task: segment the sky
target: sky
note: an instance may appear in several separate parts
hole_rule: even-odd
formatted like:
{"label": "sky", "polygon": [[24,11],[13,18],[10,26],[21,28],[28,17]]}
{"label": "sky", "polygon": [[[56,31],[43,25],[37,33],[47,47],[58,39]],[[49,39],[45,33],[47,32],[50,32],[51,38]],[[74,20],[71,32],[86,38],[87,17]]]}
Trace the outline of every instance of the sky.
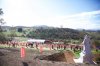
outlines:
{"label": "sky", "polygon": [[56,27],[60,27],[63,26],[65,28],[82,29],[100,29],[100,0],[0,0],[0,9],[1,7],[4,13],[2,16],[4,19],[6,23],[5,25],[12,26],[29,26],[44,25]]}

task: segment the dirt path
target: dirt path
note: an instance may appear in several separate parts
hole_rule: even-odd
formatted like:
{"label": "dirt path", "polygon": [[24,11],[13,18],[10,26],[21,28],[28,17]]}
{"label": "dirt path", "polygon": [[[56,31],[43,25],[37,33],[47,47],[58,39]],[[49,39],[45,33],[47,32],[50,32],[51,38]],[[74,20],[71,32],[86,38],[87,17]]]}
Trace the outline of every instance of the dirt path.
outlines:
{"label": "dirt path", "polygon": [[[26,57],[22,59],[20,56],[20,49],[14,48],[0,48],[0,66],[68,66],[66,65],[71,66],[75,65],[76,66],[76,65],[79,66],[83,66],[85,65],[79,64],[74,64],[76,63],[72,64],[72,63],[68,65],[66,62],[62,62],[58,61],[59,62],[54,61],[44,60],[40,60],[36,57],[45,56],[46,55],[47,56],[58,52],[56,51],[46,51],[41,54],[41,52],[40,54],[38,50],[26,49]],[[69,57],[68,55],[67,59]],[[84,66],[88,66],[89,65],[87,65]]]}

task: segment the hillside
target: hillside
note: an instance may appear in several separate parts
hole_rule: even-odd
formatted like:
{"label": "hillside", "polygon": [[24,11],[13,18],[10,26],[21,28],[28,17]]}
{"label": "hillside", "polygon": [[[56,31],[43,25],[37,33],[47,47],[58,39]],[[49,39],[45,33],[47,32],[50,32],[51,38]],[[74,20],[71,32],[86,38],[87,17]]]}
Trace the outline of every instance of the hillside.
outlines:
{"label": "hillside", "polygon": [[49,39],[75,39],[76,40],[83,39],[83,38],[85,34],[89,34],[91,37],[91,38],[95,39],[100,40],[100,30],[84,30],[80,29],[82,30],[78,30],[67,28],[61,28],[51,27],[43,25],[39,26],[28,27],[24,26],[13,26],[15,27],[7,26],[2,26],[2,28],[6,34],[8,34],[13,33],[15,38],[16,37],[18,36],[19,37],[25,37],[34,38]]}

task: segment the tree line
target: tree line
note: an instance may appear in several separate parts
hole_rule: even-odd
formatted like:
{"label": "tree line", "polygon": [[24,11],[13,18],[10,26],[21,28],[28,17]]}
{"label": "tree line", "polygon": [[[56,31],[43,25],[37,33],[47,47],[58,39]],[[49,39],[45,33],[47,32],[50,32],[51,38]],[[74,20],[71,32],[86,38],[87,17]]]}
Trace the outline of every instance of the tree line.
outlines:
{"label": "tree line", "polygon": [[44,29],[40,28],[42,29],[37,29],[33,31],[30,31],[27,35],[27,37],[34,38],[48,39],[78,39],[76,40],[80,39],[84,39],[83,38],[85,34],[85,32],[80,32],[77,30],[72,29],[68,28],[58,28],[48,29]]}

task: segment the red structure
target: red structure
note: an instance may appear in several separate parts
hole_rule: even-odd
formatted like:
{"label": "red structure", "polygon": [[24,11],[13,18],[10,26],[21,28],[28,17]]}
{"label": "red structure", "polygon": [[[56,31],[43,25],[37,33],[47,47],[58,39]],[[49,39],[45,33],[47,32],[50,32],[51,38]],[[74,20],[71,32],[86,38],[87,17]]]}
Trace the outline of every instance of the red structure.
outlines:
{"label": "red structure", "polygon": [[21,58],[24,58],[25,56],[25,48],[23,46],[21,49]]}

